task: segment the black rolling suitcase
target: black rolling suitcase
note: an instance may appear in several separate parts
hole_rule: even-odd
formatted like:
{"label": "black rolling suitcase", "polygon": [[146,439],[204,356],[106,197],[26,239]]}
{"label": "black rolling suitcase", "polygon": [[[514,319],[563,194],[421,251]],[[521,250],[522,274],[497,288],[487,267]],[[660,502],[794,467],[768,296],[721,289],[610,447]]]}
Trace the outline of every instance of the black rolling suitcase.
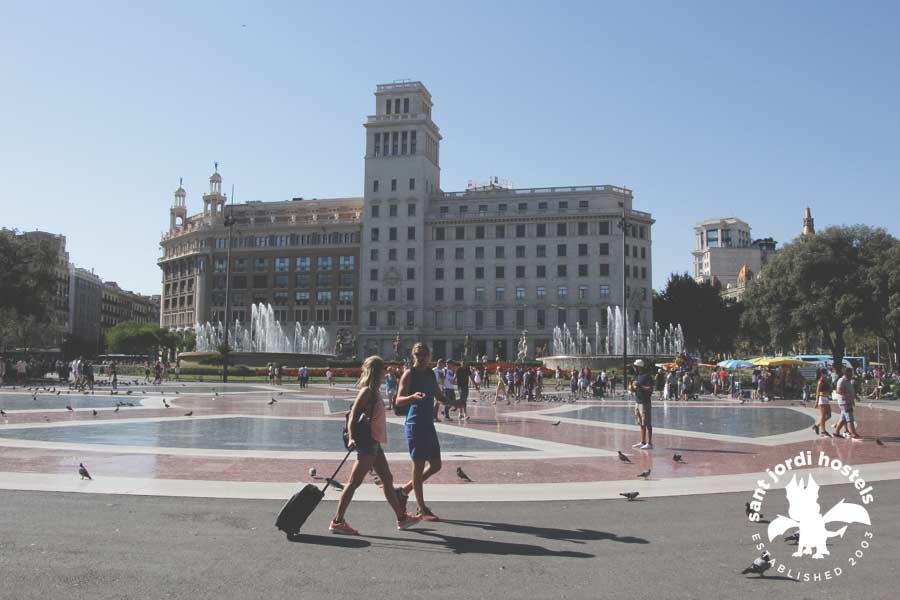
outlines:
{"label": "black rolling suitcase", "polygon": [[315,509],[323,497],[325,492],[347,460],[352,450],[349,450],[331,477],[327,479],[325,485],[321,490],[312,484],[307,484],[287,501],[280,511],[275,522],[276,528],[284,532],[289,538],[298,534],[300,529],[310,515]]}

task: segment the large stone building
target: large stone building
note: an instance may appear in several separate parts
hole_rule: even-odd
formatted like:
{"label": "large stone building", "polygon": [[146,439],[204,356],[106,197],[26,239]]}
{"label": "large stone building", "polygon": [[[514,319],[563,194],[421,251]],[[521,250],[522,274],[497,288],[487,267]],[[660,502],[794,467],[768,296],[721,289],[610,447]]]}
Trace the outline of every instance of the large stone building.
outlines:
{"label": "large stone building", "polygon": [[621,305],[627,292],[629,322],[652,323],[652,219],[649,213],[633,210],[631,190],[608,185],[516,189],[493,179],[459,192],[443,192],[440,182],[440,130],[432,119],[432,96],[421,82],[400,82],[376,86],[374,113],[365,122],[365,190],[362,198],[242,203],[226,210],[219,172],[213,173],[202,213],[188,217],[183,187],[177,189],[159,264],[163,271],[161,325],[172,328],[190,327],[197,322],[224,319],[228,233],[226,213],[235,220],[231,252],[230,319],[247,320],[252,303],[272,303],[279,320],[324,325],[333,333],[342,328],[355,338],[357,354],[379,353],[390,358],[419,339],[433,344],[436,356],[461,356],[468,337],[470,353],[508,358],[515,356],[515,340],[528,329],[530,356],[550,353],[554,326],[605,327],[606,306]]}
{"label": "large stone building", "polygon": [[231,235],[231,266],[227,264],[229,230],[225,218],[227,198],[221,191],[222,176],[216,171],[210,178],[210,191],[203,196],[204,212],[191,216],[187,215],[185,190],[179,186],[170,213],[170,229],[161,242],[163,253],[159,261],[163,274],[160,325],[175,329],[192,328],[196,323],[224,321],[226,314],[226,277],[230,277],[229,296],[230,322],[250,320],[253,304],[272,304],[276,319],[283,322],[324,325],[334,339],[344,329],[352,335],[355,330],[357,278],[359,259],[361,211],[361,199],[306,200],[302,198],[276,202],[252,201],[228,207],[228,216],[233,219]]}
{"label": "large stone building", "polygon": [[101,278],[91,271],[72,265],[70,269],[70,321],[72,328],[72,335],[77,347],[89,356],[96,352],[100,347],[100,320],[103,282]]}
{"label": "large stone building", "polygon": [[752,240],[750,224],[736,218],[732,217],[703,221],[695,226],[695,249],[692,253],[694,277],[697,281],[718,281],[724,290],[739,284],[739,275],[745,267],[752,273],[758,273],[776,251],[776,242],[770,238]]}
{"label": "large stone building", "polygon": [[147,296],[123,289],[114,281],[106,281],[102,283],[99,323],[100,348],[104,351],[106,346],[105,341],[106,333],[118,324],[131,321],[143,324],[150,323],[158,324],[160,319],[160,295]]}

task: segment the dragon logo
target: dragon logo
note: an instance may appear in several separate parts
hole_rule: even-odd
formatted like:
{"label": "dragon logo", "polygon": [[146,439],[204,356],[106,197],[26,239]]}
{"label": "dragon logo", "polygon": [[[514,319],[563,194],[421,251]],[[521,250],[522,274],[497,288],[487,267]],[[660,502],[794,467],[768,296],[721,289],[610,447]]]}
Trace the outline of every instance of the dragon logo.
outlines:
{"label": "dragon logo", "polygon": [[810,474],[805,486],[802,478],[798,481],[795,474],[785,488],[789,505],[788,516],[778,515],[768,526],[769,541],[793,528],[797,528],[799,535],[797,550],[792,556],[799,557],[810,555],[815,559],[821,559],[830,554],[827,547],[828,538],[843,537],[848,525],[831,532],[826,526],[830,523],[837,522],[849,524],[856,523],[871,525],[868,511],[860,505],[840,501],[823,515],[820,511],[819,498],[819,486]]}

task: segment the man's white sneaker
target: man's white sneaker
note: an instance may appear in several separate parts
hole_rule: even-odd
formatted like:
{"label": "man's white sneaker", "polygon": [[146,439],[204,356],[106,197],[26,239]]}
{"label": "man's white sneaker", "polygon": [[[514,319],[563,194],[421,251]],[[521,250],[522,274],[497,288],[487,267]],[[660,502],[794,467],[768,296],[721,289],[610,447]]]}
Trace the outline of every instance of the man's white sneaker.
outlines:
{"label": "man's white sneaker", "polygon": [[653,449],[653,445],[651,443],[647,443],[640,446],[640,449],[647,450],[651,450]]}
{"label": "man's white sneaker", "polygon": [[643,442],[639,442],[634,444],[630,447],[635,448],[641,448],[646,444]]}

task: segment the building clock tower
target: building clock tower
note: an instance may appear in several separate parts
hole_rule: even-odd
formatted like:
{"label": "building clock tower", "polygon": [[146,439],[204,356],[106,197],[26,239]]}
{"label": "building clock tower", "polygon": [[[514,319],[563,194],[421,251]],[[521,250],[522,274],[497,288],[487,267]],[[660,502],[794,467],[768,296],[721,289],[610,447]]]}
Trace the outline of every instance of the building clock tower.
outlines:
{"label": "building clock tower", "polygon": [[429,195],[440,188],[439,150],[441,137],[439,129],[432,119],[432,101],[430,93],[422,83],[403,80],[377,86],[375,94],[376,110],[365,122],[366,138],[364,207],[359,283],[359,356],[378,354],[389,359],[395,358],[398,349],[406,356],[413,341],[420,338],[424,326],[425,274],[422,270],[430,261],[425,255],[425,219]]}

